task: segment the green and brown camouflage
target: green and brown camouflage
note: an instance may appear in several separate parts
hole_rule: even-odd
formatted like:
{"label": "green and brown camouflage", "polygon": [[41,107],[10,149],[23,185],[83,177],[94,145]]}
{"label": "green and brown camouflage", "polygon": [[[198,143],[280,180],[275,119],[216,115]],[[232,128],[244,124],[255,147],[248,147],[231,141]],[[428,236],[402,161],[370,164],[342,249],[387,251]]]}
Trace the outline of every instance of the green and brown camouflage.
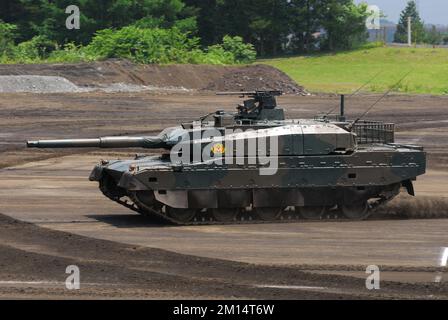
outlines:
{"label": "green and brown camouflage", "polygon": [[159,135],[152,137],[110,137],[91,139],[29,141],[27,146],[43,148],[82,147],[117,148],[134,147],[168,150],[158,156],[139,156],[131,160],[103,161],[92,170],[90,180],[99,182],[101,191],[110,199],[142,214],[161,217],[174,223],[185,224],[232,223],[236,221],[272,221],[302,217],[309,219],[320,219],[329,215],[353,219],[364,219],[373,212],[375,208],[398,195],[403,186],[409,194],[414,195],[412,181],[426,172],[426,155],[422,147],[396,144],[394,140],[394,124],[368,121],[348,122],[343,114],[333,120],[326,116],[313,119],[285,119],[283,109],[277,107],[275,96],[282,94],[277,91],[257,91],[234,94],[251,97],[238,107],[235,114],[218,111],[194,122],[163,130]]}

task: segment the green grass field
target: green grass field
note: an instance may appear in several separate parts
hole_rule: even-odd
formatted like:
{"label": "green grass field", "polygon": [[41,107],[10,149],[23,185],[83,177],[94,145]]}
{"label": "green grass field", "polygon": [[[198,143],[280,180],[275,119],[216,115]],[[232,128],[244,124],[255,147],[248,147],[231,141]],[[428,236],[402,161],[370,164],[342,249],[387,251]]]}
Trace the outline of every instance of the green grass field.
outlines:
{"label": "green grass field", "polygon": [[394,91],[403,93],[443,95],[448,93],[448,49],[416,48],[396,48],[376,47],[374,48],[367,48],[333,54],[323,54],[259,60],[258,62],[271,65],[285,72],[297,82],[312,92],[350,93],[356,90],[381,71],[377,78],[364,88],[363,91],[374,92],[383,92],[389,89],[403,76],[409,71],[413,70]]}

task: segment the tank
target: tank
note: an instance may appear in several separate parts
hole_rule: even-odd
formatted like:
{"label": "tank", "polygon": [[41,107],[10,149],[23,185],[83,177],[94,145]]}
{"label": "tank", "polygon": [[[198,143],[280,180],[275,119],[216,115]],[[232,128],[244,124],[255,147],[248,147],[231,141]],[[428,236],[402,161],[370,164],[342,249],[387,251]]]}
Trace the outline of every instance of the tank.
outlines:
{"label": "tank", "polygon": [[349,121],[345,118],[342,98],[340,114],[317,116],[313,119],[286,119],[284,110],[277,106],[276,96],[282,95],[280,91],[257,91],[252,92],[220,93],[225,95],[234,94],[247,98],[233,114],[219,110],[195,121],[166,129],[156,136],[134,137],[106,137],[94,139],[75,139],[28,141],[27,146],[31,148],[132,148],[153,149],[149,155],[138,155],[128,160],[102,160],[92,170],[89,180],[99,182],[99,189],[107,198],[143,215],[159,218],[175,224],[208,224],[292,221],[303,219],[319,220],[331,218],[358,220],[365,219],[374,212],[377,207],[391,200],[403,190],[414,196],[413,181],[426,170],[426,154],[421,146],[397,144],[394,140],[394,123],[362,120]]}

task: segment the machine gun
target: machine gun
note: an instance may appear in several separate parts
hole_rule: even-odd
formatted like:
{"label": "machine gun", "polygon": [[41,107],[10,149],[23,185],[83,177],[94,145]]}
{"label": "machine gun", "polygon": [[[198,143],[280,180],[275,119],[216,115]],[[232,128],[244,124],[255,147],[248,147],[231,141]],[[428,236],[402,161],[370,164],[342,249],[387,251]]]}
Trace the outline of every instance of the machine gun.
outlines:
{"label": "machine gun", "polygon": [[[238,112],[236,119],[258,119],[267,113],[262,111],[266,110],[271,110],[277,108],[276,96],[281,96],[284,92],[277,90],[255,90],[257,91],[234,92],[218,92],[217,95],[237,95],[242,98],[247,96],[251,99],[244,100],[242,104],[239,104],[237,108]],[[280,111],[282,112],[278,112],[279,116],[278,121],[285,117],[279,114],[283,114],[283,110]],[[271,118],[276,112],[268,112]]]}

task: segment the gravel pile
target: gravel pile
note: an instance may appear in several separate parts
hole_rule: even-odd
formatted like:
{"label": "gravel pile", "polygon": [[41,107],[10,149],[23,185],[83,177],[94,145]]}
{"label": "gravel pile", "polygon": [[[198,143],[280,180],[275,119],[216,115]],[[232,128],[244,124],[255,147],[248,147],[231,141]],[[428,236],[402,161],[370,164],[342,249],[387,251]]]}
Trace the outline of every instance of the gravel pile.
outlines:
{"label": "gravel pile", "polygon": [[82,92],[101,91],[110,93],[117,92],[139,92],[143,91],[172,92],[188,92],[189,90],[182,87],[160,87],[143,85],[139,85],[128,83],[116,83],[101,85],[95,85],[84,87],[80,87],[63,77],[55,76],[25,75],[4,75],[0,77],[0,93],[18,93],[22,92],[31,93],[75,93]]}
{"label": "gravel pile", "polygon": [[58,93],[81,92],[86,90],[79,87],[63,77],[53,76],[25,75],[5,75],[0,77],[0,93],[28,92],[37,93]]}

